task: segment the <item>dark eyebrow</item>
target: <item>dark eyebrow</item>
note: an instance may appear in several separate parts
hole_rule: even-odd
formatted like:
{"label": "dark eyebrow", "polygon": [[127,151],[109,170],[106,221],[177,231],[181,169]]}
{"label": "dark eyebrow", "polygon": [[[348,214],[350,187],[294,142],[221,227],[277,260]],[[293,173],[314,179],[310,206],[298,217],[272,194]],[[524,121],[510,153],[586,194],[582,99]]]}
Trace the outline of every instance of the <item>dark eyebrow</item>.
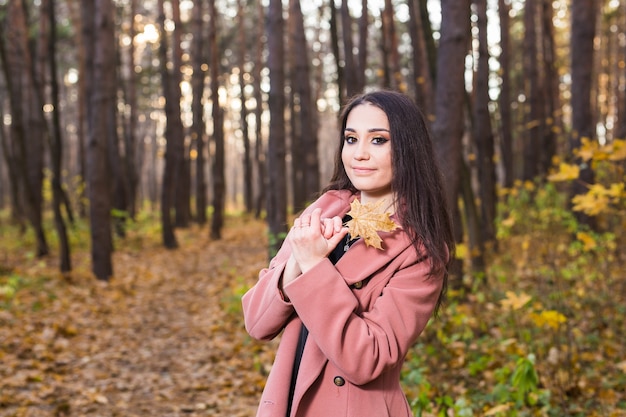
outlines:
{"label": "dark eyebrow", "polygon": [[[367,131],[371,133],[378,132],[385,132],[389,133],[391,132],[387,129],[383,128],[372,128]],[[346,126],[345,131],[353,132],[356,132],[356,130],[352,128],[347,127]]]}

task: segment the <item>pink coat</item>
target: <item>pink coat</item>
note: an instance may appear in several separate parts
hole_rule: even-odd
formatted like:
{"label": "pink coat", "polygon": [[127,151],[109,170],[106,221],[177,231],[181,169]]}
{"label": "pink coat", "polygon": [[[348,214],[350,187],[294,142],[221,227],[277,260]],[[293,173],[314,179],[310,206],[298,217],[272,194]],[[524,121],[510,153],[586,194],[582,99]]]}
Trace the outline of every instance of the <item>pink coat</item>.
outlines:
{"label": "pink coat", "polygon": [[[257,417],[285,417],[293,362],[301,325],[303,321],[309,332],[301,362],[291,415],[295,417],[385,417],[408,417],[413,415],[399,382],[401,368],[406,354],[426,325],[433,312],[442,284],[441,276],[427,277],[430,263],[416,252],[407,235],[399,229],[395,232],[381,233],[384,251],[368,246],[360,238],[334,266],[328,258],[284,287],[284,291],[291,302],[284,302],[278,288],[278,282],[290,253],[289,245],[285,243],[267,269],[261,270],[258,283],[244,295],[242,300],[246,329],[253,338],[264,340],[272,339],[285,329],[258,408]],[[349,204],[355,197],[347,191],[330,191],[323,195],[306,210],[321,206],[323,217],[342,216],[350,210]]]}

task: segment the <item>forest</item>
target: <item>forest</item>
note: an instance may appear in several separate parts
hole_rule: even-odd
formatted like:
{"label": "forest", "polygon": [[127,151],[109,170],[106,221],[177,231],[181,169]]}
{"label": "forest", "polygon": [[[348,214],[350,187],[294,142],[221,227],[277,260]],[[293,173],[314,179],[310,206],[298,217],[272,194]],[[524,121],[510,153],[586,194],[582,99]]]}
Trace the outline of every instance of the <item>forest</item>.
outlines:
{"label": "forest", "polygon": [[340,136],[337,116],[348,99],[363,90],[390,89],[407,93],[426,114],[454,223],[457,244],[446,301],[408,354],[401,382],[415,416],[569,416],[614,417],[626,414],[626,0],[0,0],[0,416],[253,416],[278,343],[252,341],[243,328],[241,298],[285,238],[294,216],[319,194],[330,179]]}

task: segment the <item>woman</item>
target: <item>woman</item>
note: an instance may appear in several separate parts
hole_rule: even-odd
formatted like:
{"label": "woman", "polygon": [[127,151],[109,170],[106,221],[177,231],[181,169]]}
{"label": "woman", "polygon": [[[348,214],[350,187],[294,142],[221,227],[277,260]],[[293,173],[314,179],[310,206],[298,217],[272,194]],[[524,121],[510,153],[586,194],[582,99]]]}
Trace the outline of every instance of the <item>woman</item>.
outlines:
{"label": "woman", "polygon": [[[306,417],[351,416],[358,417],[413,416],[400,384],[400,371],[407,352],[440,305],[446,286],[448,264],[454,245],[442,181],[423,116],[414,103],[405,95],[388,91],[376,91],[357,96],[347,105],[342,114],[342,128],[334,175],[324,193],[296,219],[283,245],[267,269],[263,269],[256,284],[242,298],[246,329],[252,337],[268,341],[284,331],[257,413],[257,417]],[[352,240],[344,224],[353,199],[387,212],[400,227],[392,232],[380,232],[383,250],[366,245],[363,239]]]}

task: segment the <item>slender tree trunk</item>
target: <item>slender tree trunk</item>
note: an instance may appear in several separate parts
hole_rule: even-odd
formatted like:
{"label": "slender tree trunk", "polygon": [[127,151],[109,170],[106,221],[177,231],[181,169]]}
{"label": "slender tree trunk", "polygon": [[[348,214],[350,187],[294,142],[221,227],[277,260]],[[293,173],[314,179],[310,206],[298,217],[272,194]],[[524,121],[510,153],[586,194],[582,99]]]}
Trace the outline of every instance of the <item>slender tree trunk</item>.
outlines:
{"label": "slender tree trunk", "polygon": [[193,26],[192,57],[193,73],[191,82],[193,95],[192,102],[193,124],[191,131],[191,137],[196,149],[195,170],[196,178],[195,185],[196,219],[199,224],[204,225],[207,220],[206,216],[207,202],[206,194],[207,190],[205,171],[205,132],[206,128],[204,116],[204,108],[203,103],[204,87],[206,75],[202,67],[205,61],[203,31],[204,31],[203,17],[204,13],[204,0],[194,0]]}
{"label": "slender tree trunk", "polygon": [[[461,141],[464,130],[464,111],[465,89],[464,73],[465,69],[465,60],[468,50],[470,27],[470,0],[442,0],[442,12],[441,33],[437,63],[437,78],[435,86],[435,120],[432,125],[436,154],[440,165],[445,175],[446,191],[449,206],[454,215],[459,215],[458,204],[461,176]],[[460,274],[460,265],[457,261],[452,274],[456,279],[452,280],[451,287],[461,287]],[[460,219],[455,219],[454,224],[461,224]]]}
{"label": "slender tree trunk", "polygon": [[177,148],[177,163],[175,173],[174,204],[175,210],[175,222],[176,226],[181,228],[188,227],[191,219],[190,196],[190,190],[191,186],[190,179],[190,163],[185,143],[185,137],[184,128],[181,117],[181,106],[180,106],[182,94],[180,87],[182,81],[183,53],[181,44],[183,33],[183,26],[180,14],[180,0],[170,0],[172,12],[172,19],[174,26],[172,33],[172,70],[170,74],[172,79],[170,95],[175,111],[169,116],[174,118],[172,125],[172,135],[176,138]]}
{"label": "slender tree trunk", "polygon": [[490,100],[489,95],[489,80],[490,76],[489,63],[489,52],[487,30],[488,26],[487,17],[487,0],[473,0],[476,7],[478,34],[478,62],[475,76],[473,116],[473,136],[477,152],[478,181],[481,187],[479,191],[482,223],[482,242],[495,241],[496,195],[496,184],[494,158],[495,152],[493,132],[491,126],[491,117],[489,109]]}
{"label": "slender tree trunk", "polygon": [[354,54],[353,34],[352,25],[353,22],[348,5],[348,0],[341,0],[341,23],[343,38],[343,45],[345,68],[346,94],[348,98],[359,93],[358,78]]}
{"label": "slender tree trunk", "polygon": [[331,44],[332,53],[335,61],[336,70],[337,76],[336,80],[337,86],[337,97],[340,106],[344,105],[346,85],[345,87],[344,67],[340,52],[339,37],[337,14],[337,9],[334,0],[329,0],[330,20]]}
{"label": "slender tree trunk", "polygon": [[[593,47],[596,29],[596,18],[599,8],[594,0],[572,0],[571,19],[571,63],[572,85],[571,105],[572,109],[572,130],[570,138],[570,148],[571,152],[580,147],[583,137],[591,140],[595,137],[594,130],[594,124],[591,106],[591,90],[593,75],[594,49]],[[583,194],[587,191],[587,186],[595,181],[593,172],[589,164],[584,164],[580,172],[578,180],[574,182],[571,191],[572,196]],[[593,218],[576,211],[577,218],[581,223],[594,226]],[[582,165],[582,161],[578,157],[576,161]]]}
{"label": "slender tree trunk", "polygon": [[89,129],[89,137],[87,149],[87,176],[92,244],[92,266],[95,276],[101,280],[109,280],[113,273],[112,255],[113,249],[110,214],[112,209],[109,159],[108,154],[108,131],[111,120],[104,115],[109,115],[115,103],[115,64],[114,7],[112,0],[96,0],[90,5],[86,2],[81,3],[83,7],[84,39],[88,44],[85,49],[93,51],[93,60],[88,68],[89,74],[88,82],[89,100],[88,113]]}
{"label": "slender tree trunk", "polygon": [[135,38],[136,34],[135,23],[135,16],[137,12],[137,0],[130,0],[130,26],[129,34],[131,41],[128,48],[127,61],[127,72],[129,77],[126,89],[129,110],[127,128],[125,139],[125,156],[126,170],[127,209],[130,218],[134,220],[137,210],[137,191],[139,182],[139,178],[137,150],[138,146],[137,141],[137,132],[138,110],[137,93],[136,89],[137,83],[137,78],[135,70]]}
{"label": "slender tree trunk", "polygon": [[161,216],[163,243],[166,248],[177,248],[178,244],[174,232],[174,224],[172,220],[172,211],[174,204],[176,177],[180,169],[183,146],[177,133],[180,120],[179,96],[173,93],[173,88],[178,88],[167,68],[167,33],[165,29],[165,21],[164,0],[159,0],[159,20],[161,31],[161,40],[159,46],[159,57],[161,61],[161,73],[165,103],[166,126],[165,131],[166,145],[161,196]]}
{"label": "slender tree trunk", "polygon": [[358,73],[357,71],[358,78],[357,91],[363,91],[366,84],[366,75],[368,51],[367,44],[368,46],[369,17],[368,4],[368,0],[361,0],[361,16],[358,21],[359,29],[358,61]]}
{"label": "slender tree trunk", "polygon": [[504,0],[499,0],[500,36],[500,44],[501,50],[499,61],[501,69],[500,74],[501,82],[498,102],[500,118],[500,151],[504,174],[503,185],[508,188],[512,187],[514,179],[513,158],[513,133],[511,107],[512,102],[511,98],[510,61],[510,50],[511,46],[510,37],[510,16],[509,18],[510,5]]}
{"label": "slender tree trunk", "polygon": [[267,207],[267,215],[269,230],[269,253],[272,257],[279,249],[287,234],[286,168],[285,163],[286,150],[285,141],[285,122],[284,118],[285,100],[284,92],[285,80],[283,63],[284,59],[283,29],[282,4],[281,0],[270,0],[267,19],[268,63],[270,83],[269,97],[270,127],[268,150],[268,166],[273,168],[269,171],[269,185]]}
{"label": "slender tree trunk", "polygon": [[52,188],[54,221],[59,240],[59,247],[60,269],[63,273],[71,271],[70,247],[64,218],[61,210],[64,199],[63,195],[64,191],[62,187],[62,140],[60,116],[60,98],[56,59],[56,25],[55,0],[48,0],[48,11],[50,33],[49,38],[49,50],[48,54],[50,61],[49,65],[50,73],[51,99],[53,106],[52,118],[53,126],[52,133],[50,139],[50,155],[52,170]]}
{"label": "slender tree trunk", "polygon": [[540,140],[543,136],[545,119],[544,108],[545,97],[540,70],[539,61],[538,36],[540,25],[537,25],[538,19],[538,0],[526,0],[524,11],[524,29],[525,27],[523,70],[526,83],[525,92],[526,92],[525,133],[524,139],[523,180],[532,181],[539,173],[539,156],[537,150],[540,144]]}
{"label": "slender tree trunk", "polygon": [[[25,207],[27,216],[36,236],[37,245],[36,252],[37,256],[45,256],[49,251],[42,223],[43,146],[42,137],[44,133],[40,120],[34,121],[34,117],[41,117],[42,107],[28,108],[36,100],[35,83],[33,72],[33,62],[28,45],[26,19],[22,0],[9,2],[7,12],[7,21],[12,23],[5,27],[0,28],[5,35],[5,42],[0,50],[1,54],[0,58],[5,70],[5,76],[9,90],[9,102],[12,116],[11,131],[11,136],[16,143],[15,148],[16,166],[19,170],[20,180],[20,191],[25,198]],[[25,134],[27,124],[29,128],[29,135]]]}
{"label": "slender tree trunk", "polygon": [[245,91],[246,83],[245,71],[247,44],[246,37],[245,0],[239,0],[239,10],[238,14],[239,26],[239,80],[241,104],[241,125],[242,137],[244,148],[243,162],[244,180],[244,205],[247,213],[252,213],[254,205],[253,197],[252,164],[252,152],[248,124],[248,108],[247,99]]}
{"label": "slender tree trunk", "polygon": [[543,26],[543,57],[545,80],[545,113],[547,117],[541,148],[539,169],[542,176],[547,174],[552,165],[553,158],[557,152],[557,146],[558,134],[563,131],[562,114],[561,106],[559,96],[559,76],[556,61],[556,51],[554,33],[554,23],[553,2],[550,0],[542,0],[543,10],[542,16]]}
{"label": "slender tree trunk", "polygon": [[[622,79],[621,84],[617,82],[617,90],[616,95],[618,102],[617,106],[618,110],[618,120],[614,135],[616,139],[626,140],[626,65],[621,66],[621,73],[618,79]],[[620,6],[621,14],[619,18],[620,25],[622,28],[626,28],[626,0],[620,0]],[[618,53],[620,62],[626,62],[626,42],[622,42]]]}
{"label": "slender tree trunk", "polygon": [[430,123],[434,118],[433,112],[432,81],[429,69],[429,64],[422,25],[422,18],[419,6],[415,3],[419,0],[408,0],[409,13],[410,17],[409,22],[409,31],[411,39],[412,52],[413,81],[412,86],[416,104],[421,108],[422,112],[426,115]]}
{"label": "slender tree trunk", "polygon": [[403,82],[403,78],[401,73],[397,34],[396,35],[395,14],[393,4],[391,0],[385,0],[385,6],[382,13],[383,29],[383,61],[388,65],[387,69],[388,73],[385,77],[386,83],[385,87],[389,87],[395,90],[402,91],[406,90],[406,86]]}
{"label": "slender tree trunk", "polygon": [[220,239],[224,221],[225,197],[225,156],[223,122],[223,113],[219,101],[219,76],[220,72],[219,63],[220,52],[217,45],[217,31],[218,15],[215,4],[215,0],[209,0],[209,13],[211,17],[209,29],[210,71],[210,78],[212,101],[213,135],[214,146],[215,152],[212,165],[213,181],[213,212],[210,235],[212,239]]}
{"label": "slender tree trunk", "polygon": [[261,86],[262,77],[261,72],[263,65],[264,38],[265,34],[264,15],[264,8],[260,2],[257,2],[257,19],[258,17],[256,43],[253,72],[255,109],[254,113],[255,117],[255,150],[256,174],[255,218],[260,218],[264,207],[266,206],[267,174],[264,144],[262,130],[263,123],[262,119],[263,109],[263,98]]}

